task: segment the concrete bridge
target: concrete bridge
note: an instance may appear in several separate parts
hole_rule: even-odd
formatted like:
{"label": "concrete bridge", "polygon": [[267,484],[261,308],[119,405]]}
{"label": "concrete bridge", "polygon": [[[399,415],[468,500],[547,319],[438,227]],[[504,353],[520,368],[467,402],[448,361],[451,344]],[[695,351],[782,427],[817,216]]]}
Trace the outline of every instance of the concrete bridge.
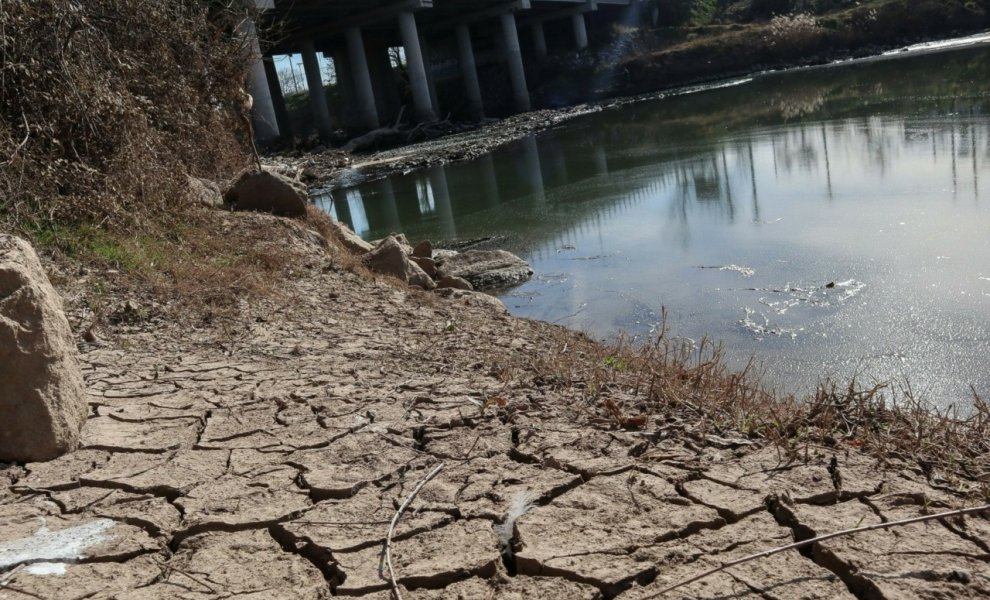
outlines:
{"label": "concrete bridge", "polygon": [[[407,97],[411,96],[412,119],[425,123],[453,111],[480,121],[496,104],[499,112],[523,112],[532,109],[526,67],[546,59],[551,46],[577,52],[588,47],[589,22],[600,28],[638,19],[642,0],[255,0],[260,12],[261,26],[275,38],[262,50],[251,30],[258,59],[251,72],[250,90],[255,100],[253,118],[258,139],[265,142],[290,133],[289,121],[273,60],[274,55],[301,54],[309,91],[313,123],[322,138],[331,134],[335,115],[338,125],[351,132],[374,129],[395,120],[404,104],[388,50],[400,47],[408,80]],[[337,78],[339,106],[329,107],[319,66],[318,51],[333,63]],[[442,85],[447,94],[437,94]]]}

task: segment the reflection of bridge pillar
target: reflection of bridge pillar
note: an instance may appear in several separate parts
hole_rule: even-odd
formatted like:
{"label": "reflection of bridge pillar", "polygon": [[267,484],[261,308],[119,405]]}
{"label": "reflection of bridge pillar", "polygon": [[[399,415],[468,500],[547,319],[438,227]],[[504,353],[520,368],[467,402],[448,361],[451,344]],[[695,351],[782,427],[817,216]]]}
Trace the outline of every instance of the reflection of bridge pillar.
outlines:
{"label": "reflection of bridge pillar", "polygon": [[278,137],[280,133],[278,129],[277,118],[262,59],[262,55],[255,27],[252,21],[246,20],[243,25],[246,36],[248,40],[252,63],[248,79],[249,92],[253,98],[252,115],[252,122],[256,138],[260,141],[265,142],[271,141]]}
{"label": "reflection of bridge pillar", "polygon": [[397,232],[401,230],[401,225],[392,181],[388,179],[384,179],[379,181],[377,186],[380,198],[380,202],[385,222],[386,228],[393,232]]}
{"label": "reflection of bridge pillar", "polygon": [[538,146],[535,137],[530,136],[521,141],[524,173],[525,178],[527,181],[535,198],[541,202],[545,201],[545,188]]}
{"label": "reflection of bridge pillar", "polygon": [[274,62],[273,57],[264,57],[263,63],[276,117],[277,127],[283,136],[292,138],[292,129],[278,75]]}
{"label": "reflection of bridge pillar", "polygon": [[548,171],[551,175],[553,181],[551,185],[565,185],[569,181],[567,173],[566,161],[562,147],[553,132],[549,132],[541,137],[543,152],[543,156],[549,158],[550,165]]}
{"label": "reflection of bridge pillar", "polygon": [[481,120],[484,116],[483,102],[469,28],[467,24],[458,24],[455,29],[457,40],[460,66],[471,118]]}
{"label": "reflection of bridge pillar", "polygon": [[596,170],[596,174],[605,175],[609,174],[607,160],[607,155],[605,149],[604,144],[596,140],[593,154],[593,158]]}
{"label": "reflection of bridge pillar", "polygon": [[444,167],[442,166],[437,166],[430,169],[428,174],[431,188],[435,204],[436,212],[440,222],[440,229],[446,239],[455,239],[457,235],[455,222],[450,199],[448,185]]}
{"label": "reflection of bridge pillar", "polygon": [[525,72],[523,63],[514,13],[510,12],[500,15],[503,36],[505,44],[505,50],[507,65],[509,70],[516,111],[521,112],[529,111],[531,107],[529,94],[525,77]]}
{"label": "reflection of bridge pillar", "polygon": [[482,187],[485,192],[486,203],[491,206],[496,205],[500,203],[500,197],[493,155],[488,153],[480,158],[478,164],[481,171]]}
{"label": "reflection of bridge pillar", "polygon": [[585,50],[588,46],[588,38],[586,24],[583,12],[572,15],[572,25],[575,42],[575,46],[578,51]]}
{"label": "reflection of bridge pillar", "polygon": [[346,193],[340,190],[333,190],[330,194],[337,217],[337,221],[347,224],[353,231],[354,227],[349,205],[347,201]]}
{"label": "reflection of bridge pillar", "polygon": [[362,119],[362,123],[366,128],[375,129],[380,125],[376,103],[361,30],[356,27],[350,27],[345,30],[345,35],[358,105]]}
{"label": "reflection of bridge pillar", "polygon": [[314,45],[310,39],[301,43],[301,51],[312,113],[319,137],[327,140],[332,134],[332,126],[324,86],[321,75],[319,63]]}
{"label": "reflection of bridge pillar", "polygon": [[547,42],[543,25],[540,21],[531,25],[531,32],[535,55],[538,60],[543,60],[547,58],[548,54]]}
{"label": "reflection of bridge pillar", "polygon": [[421,44],[413,12],[401,12],[398,17],[401,36],[404,48],[407,65],[407,72],[409,77],[417,119],[422,122],[427,122],[436,120],[432,98],[430,92]]}

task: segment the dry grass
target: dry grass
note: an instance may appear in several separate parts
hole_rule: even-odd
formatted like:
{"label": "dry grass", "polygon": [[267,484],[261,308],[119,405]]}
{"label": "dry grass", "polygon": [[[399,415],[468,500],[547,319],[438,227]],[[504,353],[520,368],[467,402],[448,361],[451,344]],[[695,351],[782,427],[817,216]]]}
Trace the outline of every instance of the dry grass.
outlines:
{"label": "dry grass", "polygon": [[665,328],[648,344],[634,344],[623,339],[606,346],[561,328],[550,328],[541,348],[523,364],[504,364],[504,357],[490,357],[506,373],[531,372],[536,384],[580,394],[576,403],[586,411],[590,421],[613,428],[650,429],[654,424],[673,423],[688,424],[685,432],[700,445],[737,441],[775,444],[785,460],[798,460],[817,450],[857,449],[886,462],[898,461],[916,465],[934,485],[959,493],[987,495],[990,482],[990,406],[974,392],[972,412],[940,409],[914,397],[908,384],[861,386],[854,380],[841,385],[829,380],[821,383],[812,398],[798,398],[769,391],[761,382],[761,372],[753,363],[739,372],[727,368],[719,345],[707,339],[696,347],[668,338]]}
{"label": "dry grass", "polygon": [[268,248],[264,228],[245,219],[236,227],[201,210],[188,196],[187,174],[223,181],[250,162],[249,132],[245,130],[240,99],[250,57],[242,25],[253,9],[253,1],[184,0],[154,3],[137,0],[3,0],[0,10],[0,229],[27,237],[65,270],[88,269],[96,272],[86,293],[94,304],[111,289],[131,297],[160,299],[176,317],[204,317],[234,308],[241,299],[272,294],[293,263],[281,249]]}
{"label": "dry grass", "polygon": [[[262,298],[278,301],[282,296],[282,282],[303,275],[313,264],[312,244],[318,236],[297,223],[265,215],[203,211],[187,213],[187,221],[173,231],[145,232],[137,236],[125,236],[87,228],[62,228],[45,244],[57,270],[67,274],[53,279],[67,297],[73,298],[75,303],[89,308],[97,320],[110,316],[128,299],[142,307],[142,318],[161,316],[173,321],[192,325],[224,321],[240,312],[248,304]],[[84,278],[78,278],[78,268],[88,275]]]}
{"label": "dry grass", "polygon": [[188,172],[216,178],[245,163],[247,140],[238,123],[238,91],[243,84],[248,56],[237,26],[247,13],[224,9],[220,3],[186,0],[153,4],[137,0],[5,0],[0,15],[0,186],[5,199],[0,207],[0,223],[25,233],[54,224],[82,223],[118,230],[142,231],[150,220],[175,217]]}

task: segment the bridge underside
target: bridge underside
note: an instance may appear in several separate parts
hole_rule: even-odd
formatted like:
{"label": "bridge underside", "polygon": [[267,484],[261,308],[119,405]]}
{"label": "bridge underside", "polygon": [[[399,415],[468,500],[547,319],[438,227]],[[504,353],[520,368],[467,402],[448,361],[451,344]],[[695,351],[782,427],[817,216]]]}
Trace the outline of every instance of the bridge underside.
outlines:
{"label": "bridge underside", "polygon": [[[606,24],[629,19],[629,12],[639,10],[641,0],[255,0],[261,12],[260,25],[272,40],[260,51],[264,58],[252,71],[251,90],[256,99],[255,125],[258,136],[264,142],[291,133],[272,59],[276,55],[301,54],[310,93],[313,124],[322,137],[328,136],[335,125],[353,133],[376,128],[403,113],[423,123],[453,112],[479,119],[486,115],[530,110],[531,106],[525,66],[544,61],[551,49],[580,52],[588,46],[588,22]],[[327,102],[317,52],[333,62],[337,79],[334,106]],[[400,78],[392,62],[396,55],[404,57],[404,77]]]}

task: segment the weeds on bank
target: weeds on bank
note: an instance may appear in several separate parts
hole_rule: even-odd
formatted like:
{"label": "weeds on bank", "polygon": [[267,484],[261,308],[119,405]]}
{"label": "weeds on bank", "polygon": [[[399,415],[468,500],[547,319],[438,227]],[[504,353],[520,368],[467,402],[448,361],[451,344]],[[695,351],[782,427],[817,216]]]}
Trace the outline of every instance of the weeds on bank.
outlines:
{"label": "weeds on bank", "polygon": [[[246,291],[262,288],[264,275],[277,267],[276,262],[249,247],[238,248],[218,224],[202,218],[188,196],[187,173],[220,180],[239,170],[247,161],[247,139],[239,114],[245,69],[251,59],[241,25],[254,6],[246,1],[181,0],[150,4],[141,0],[5,0],[0,11],[0,190],[0,229],[27,237],[56,260],[67,259],[69,268],[91,267],[128,283],[140,283],[173,297],[188,293],[187,304],[222,305]],[[94,276],[94,287],[105,286]]]}
{"label": "weeds on bank", "polygon": [[810,399],[775,393],[761,384],[762,372],[753,361],[739,372],[726,367],[720,344],[704,339],[698,346],[669,338],[664,326],[652,341],[639,344],[624,338],[610,345],[602,345],[563,329],[551,328],[544,347],[524,365],[501,365],[502,372],[531,372],[537,384],[562,390],[581,390],[581,408],[600,421],[630,429],[640,429],[672,419],[691,424],[692,436],[702,440],[711,435],[775,444],[787,460],[799,459],[811,449],[855,448],[884,461],[898,460],[918,465],[932,483],[959,492],[978,492],[990,477],[990,405],[973,390],[973,410],[964,413],[954,408],[941,410],[916,397],[909,385],[880,384],[864,386],[854,379],[845,384],[824,380]]}

